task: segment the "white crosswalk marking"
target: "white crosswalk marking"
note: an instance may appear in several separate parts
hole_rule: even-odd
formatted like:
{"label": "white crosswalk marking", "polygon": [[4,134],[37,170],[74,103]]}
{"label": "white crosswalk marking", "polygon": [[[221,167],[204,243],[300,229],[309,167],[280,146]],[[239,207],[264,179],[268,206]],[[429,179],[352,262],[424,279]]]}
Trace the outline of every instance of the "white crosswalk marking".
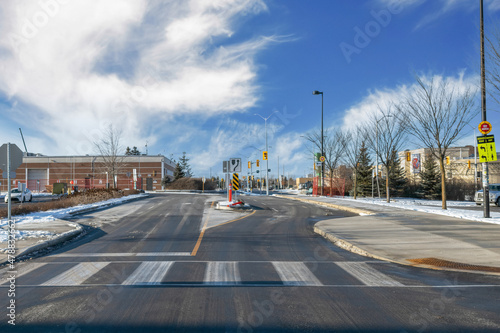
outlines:
{"label": "white crosswalk marking", "polygon": [[96,262],[92,263],[81,263],[73,267],[61,274],[41,284],[43,286],[61,286],[78,285],[82,283],[87,279],[109,264],[109,262]]}
{"label": "white crosswalk marking", "polygon": [[166,274],[174,262],[170,261],[165,262],[157,261],[150,262],[144,262],[122,283],[125,285],[156,285],[160,284],[162,279]]}
{"label": "white crosswalk marking", "polygon": [[[345,284],[346,280],[345,275],[327,275],[323,269],[332,269],[327,266],[316,266],[322,273],[322,280],[319,280],[315,273],[304,262],[262,261],[257,262],[253,261],[238,262],[234,261],[213,261],[209,262],[199,261],[146,261],[138,263],[137,261],[114,261],[110,262],[88,262],[80,263],[68,269],[62,273],[44,282],[43,275],[38,278],[39,282],[31,285],[62,287],[83,285],[87,286],[83,283],[92,276],[97,274],[110,263],[126,266],[134,265],[134,270],[122,283],[123,285],[134,286],[160,285],[169,272],[176,269],[174,263],[195,264],[205,263],[205,271],[201,273],[198,269],[192,271],[195,275],[184,282],[179,279],[179,274],[183,275],[182,271],[176,273],[175,283],[169,283],[166,278],[165,283],[169,285],[189,285],[198,284],[208,286],[233,286],[240,285],[255,286],[262,285],[261,280],[253,283],[247,281],[255,281],[255,276],[241,276],[241,273],[249,275],[248,266],[243,266],[243,270],[240,274],[240,263],[252,263],[254,269],[260,271],[258,264],[267,265],[271,263],[274,271],[265,273],[269,268],[262,267],[263,280],[269,285],[328,287],[339,286],[343,287],[354,286],[383,287],[405,287],[405,285],[378,271],[371,263],[363,262],[329,262],[324,264],[334,264],[358,281],[353,284]],[[19,276],[26,275],[37,268],[47,265],[57,266],[62,263],[53,262],[34,264],[19,271]],[[274,274],[278,274],[280,280],[277,280]],[[266,274],[273,273],[273,278]],[[179,269],[186,266],[179,265]],[[353,281],[350,277],[347,281]]]}
{"label": "white crosswalk marking", "polygon": [[142,253],[64,253],[56,255],[58,257],[127,257],[132,256],[130,257],[153,256],[191,256],[191,252],[146,252]]}
{"label": "white crosswalk marking", "polygon": [[323,285],[316,277],[307,267],[304,263],[300,262],[271,262],[276,270],[282,281],[285,285],[308,286],[321,286]]}
{"label": "white crosswalk marking", "polygon": [[360,281],[366,285],[371,286],[403,286],[403,284],[399,283],[386,275],[378,271],[371,267],[367,264],[363,262],[336,262],[337,265]]}
{"label": "white crosswalk marking", "polygon": [[205,271],[204,284],[218,285],[239,284],[241,283],[241,280],[237,262],[209,262]]}

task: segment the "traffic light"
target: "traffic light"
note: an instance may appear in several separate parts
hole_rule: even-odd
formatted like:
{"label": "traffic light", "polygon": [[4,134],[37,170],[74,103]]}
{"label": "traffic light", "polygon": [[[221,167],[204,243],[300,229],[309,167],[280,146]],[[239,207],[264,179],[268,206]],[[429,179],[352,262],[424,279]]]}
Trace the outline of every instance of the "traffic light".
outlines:
{"label": "traffic light", "polygon": [[263,151],[263,160],[268,160],[268,152],[267,151]]}
{"label": "traffic light", "polygon": [[248,169],[251,169],[251,161],[248,161]]}
{"label": "traffic light", "polygon": [[258,159],[256,162],[256,166],[259,167],[260,163],[260,162]]}
{"label": "traffic light", "polygon": [[411,161],[411,153],[410,152],[406,152],[406,161]]}
{"label": "traffic light", "polygon": [[471,161],[469,160],[467,161],[468,169],[471,169]]}
{"label": "traffic light", "polygon": [[450,156],[446,156],[446,164],[449,165],[450,165]]}

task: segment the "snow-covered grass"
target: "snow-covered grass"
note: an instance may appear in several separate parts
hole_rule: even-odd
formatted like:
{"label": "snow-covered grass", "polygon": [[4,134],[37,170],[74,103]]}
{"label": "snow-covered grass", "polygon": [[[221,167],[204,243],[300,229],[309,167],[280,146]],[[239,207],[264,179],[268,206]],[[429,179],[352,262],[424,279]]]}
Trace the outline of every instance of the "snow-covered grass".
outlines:
{"label": "snow-covered grass", "polygon": [[500,212],[490,212],[491,218],[483,218],[483,210],[471,210],[457,209],[453,207],[474,207],[477,205],[473,202],[463,201],[447,201],[447,206],[451,209],[443,210],[441,207],[441,201],[435,200],[429,200],[406,198],[393,198],[389,204],[383,199],[373,198],[359,198],[355,200],[353,198],[345,197],[332,197],[333,200],[347,201],[390,207],[442,215],[458,218],[490,223],[500,224]]}
{"label": "snow-covered grass", "polygon": [[[12,216],[13,220],[15,220],[16,227],[22,227],[23,224],[30,224],[39,223],[41,229],[46,225],[55,220],[65,218],[76,212],[94,208],[97,209],[103,207],[114,205],[127,201],[138,198],[142,196],[146,196],[146,194],[138,194],[110,199],[105,201],[89,204],[80,205],[67,208],[38,212],[20,216]],[[35,230],[31,231],[16,230],[16,240],[25,239],[31,237],[36,237],[40,236],[45,237],[49,237],[52,235],[50,232],[41,230],[36,231]],[[7,231],[4,227],[8,225],[8,219],[2,219],[0,223],[0,242],[5,242],[7,239]]]}

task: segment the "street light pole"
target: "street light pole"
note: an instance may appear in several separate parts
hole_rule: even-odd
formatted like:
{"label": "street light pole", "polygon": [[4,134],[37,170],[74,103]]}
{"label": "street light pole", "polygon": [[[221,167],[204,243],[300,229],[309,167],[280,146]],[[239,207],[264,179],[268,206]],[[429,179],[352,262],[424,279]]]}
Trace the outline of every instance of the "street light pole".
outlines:
{"label": "street light pole", "polygon": [[269,195],[269,191],[268,174],[269,169],[268,165],[269,157],[268,145],[267,134],[267,121],[274,113],[279,112],[276,110],[270,114],[267,118],[265,118],[259,114],[254,114],[264,119],[265,123],[265,140],[267,156],[266,161],[266,195]]}
{"label": "street light pole", "polygon": [[[323,92],[317,91],[313,91],[313,95],[321,95],[322,104],[321,107],[321,156],[324,156],[324,133],[323,128],[324,130],[323,121]],[[324,181],[324,162],[321,162],[321,194],[323,197]]]}

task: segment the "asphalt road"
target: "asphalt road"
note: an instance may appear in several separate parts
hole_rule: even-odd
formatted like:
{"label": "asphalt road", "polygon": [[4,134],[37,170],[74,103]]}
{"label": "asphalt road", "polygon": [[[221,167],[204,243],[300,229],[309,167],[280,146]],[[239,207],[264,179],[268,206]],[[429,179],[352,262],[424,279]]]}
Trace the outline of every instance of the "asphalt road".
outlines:
{"label": "asphalt road", "polygon": [[[335,247],[312,231],[313,224],[324,218],[343,218],[347,213],[279,198],[244,197],[255,209],[242,219],[200,231],[204,221],[203,212],[215,197],[191,195],[158,195],[146,200],[125,205],[102,212],[99,218],[81,220],[97,226],[88,236],[54,252],[50,255],[19,264],[16,280],[16,327],[10,327],[4,314],[0,323],[0,331],[28,332],[297,332],[498,332],[500,328],[498,305],[500,298],[500,278],[476,274],[427,270],[388,263],[359,256]],[[4,283],[0,289],[3,312],[8,304],[8,283]]]}

